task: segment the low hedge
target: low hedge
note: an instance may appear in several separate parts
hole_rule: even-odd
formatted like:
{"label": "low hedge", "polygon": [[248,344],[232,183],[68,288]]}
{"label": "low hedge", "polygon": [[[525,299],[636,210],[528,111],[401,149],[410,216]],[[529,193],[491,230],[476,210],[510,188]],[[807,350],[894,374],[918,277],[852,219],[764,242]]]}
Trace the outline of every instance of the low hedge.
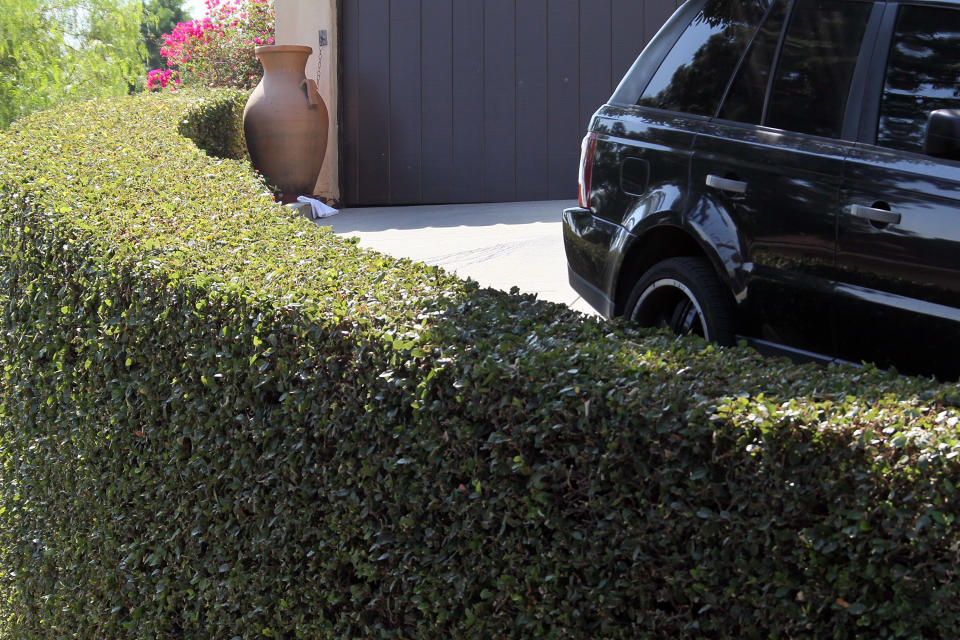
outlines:
{"label": "low hedge", "polygon": [[430,267],[366,252],[274,204],[245,161],[212,158],[177,133],[177,126],[205,97],[173,94],[76,105],[28,117],[0,136],[0,236],[2,329],[0,339],[0,638],[581,638],[952,637],[960,621],[957,387],[860,368],[819,369],[763,359],[745,348],[726,349],[582,317],[560,306],[480,288]]}

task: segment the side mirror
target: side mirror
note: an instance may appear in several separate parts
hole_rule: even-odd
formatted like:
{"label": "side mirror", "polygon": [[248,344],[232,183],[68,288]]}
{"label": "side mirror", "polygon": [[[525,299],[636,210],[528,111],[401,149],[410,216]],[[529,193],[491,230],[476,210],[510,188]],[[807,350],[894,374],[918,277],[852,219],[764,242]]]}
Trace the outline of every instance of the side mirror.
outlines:
{"label": "side mirror", "polygon": [[931,112],[925,130],[923,152],[928,155],[943,158],[960,160],[960,109],[939,109]]}

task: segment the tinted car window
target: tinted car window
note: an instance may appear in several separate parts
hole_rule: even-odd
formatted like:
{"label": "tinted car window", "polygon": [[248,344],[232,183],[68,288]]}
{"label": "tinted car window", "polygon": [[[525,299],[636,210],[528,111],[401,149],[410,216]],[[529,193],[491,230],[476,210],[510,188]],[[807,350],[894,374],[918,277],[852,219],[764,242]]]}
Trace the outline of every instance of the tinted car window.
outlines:
{"label": "tinted car window", "polygon": [[924,131],[930,110],[946,108],[960,108],[960,11],[935,7],[903,6],[900,11],[889,56],[881,107],[877,139],[879,145],[922,153]]}
{"label": "tinted car window", "polygon": [[770,71],[780,38],[786,16],[787,3],[779,0],[771,10],[761,29],[757,34],[733,82],[719,114],[720,118],[756,124],[760,123]]}
{"label": "tinted car window", "polygon": [[872,7],[870,3],[820,0],[798,0],[792,14],[774,83],[766,124],[777,128],[826,137],[840,137],[845,105],[858,53]]}
{"label": "tinted car window", "polygon": [[693,20],[664,60],[638,102],[639,105],[711,116],[715,113],[731,75],[770,4],[770,0],[708,0],[702,12]]}

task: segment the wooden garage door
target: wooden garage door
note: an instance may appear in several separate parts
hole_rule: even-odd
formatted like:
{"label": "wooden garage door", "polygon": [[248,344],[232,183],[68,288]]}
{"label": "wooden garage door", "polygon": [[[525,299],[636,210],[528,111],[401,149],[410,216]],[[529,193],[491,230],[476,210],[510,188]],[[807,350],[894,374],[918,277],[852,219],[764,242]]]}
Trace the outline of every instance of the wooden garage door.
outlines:
{"label": "wooden garage door", "polygon": [[342,0],[342,113],[341,132],[343,199],[347,205],[484,202],[575,198],[579,143],[592,113],[606,100],[643,47],[680,2],[673,0]]}

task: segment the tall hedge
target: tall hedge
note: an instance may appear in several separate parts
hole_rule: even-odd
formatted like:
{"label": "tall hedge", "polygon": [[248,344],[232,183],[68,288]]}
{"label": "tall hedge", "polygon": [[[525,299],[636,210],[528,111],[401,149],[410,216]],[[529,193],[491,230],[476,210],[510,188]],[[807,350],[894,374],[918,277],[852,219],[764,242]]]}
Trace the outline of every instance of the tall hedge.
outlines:
{"label": "tall hedge", "polygon": [[245,161],[212,158],[177,133],[178,124],[204,106],[203,95],[174,95],[82,104],[30,117],[0,136],[0,639],[241,638],[920,638],[953,637],[960,622],[957,387],[865,369],[805,367],[590,319],[534,298],[480,289],[433,268],[364,251],[274,204]]}

